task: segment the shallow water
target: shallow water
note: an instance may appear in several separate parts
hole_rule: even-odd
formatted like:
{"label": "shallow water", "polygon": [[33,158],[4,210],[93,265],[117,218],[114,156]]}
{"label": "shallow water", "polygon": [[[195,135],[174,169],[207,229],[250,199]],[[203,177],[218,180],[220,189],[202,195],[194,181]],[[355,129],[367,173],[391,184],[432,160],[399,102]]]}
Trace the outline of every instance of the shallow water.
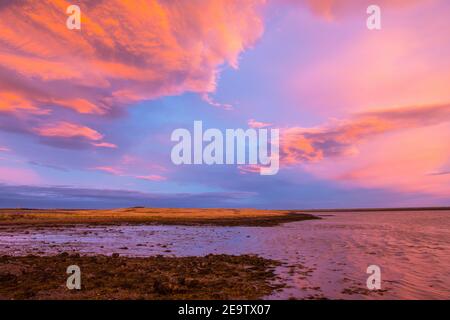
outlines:
{"label": "shallow water", "polygon": [[[240,254],[251,253],[282,261],[283,265],[277,269],[280,280],[286,282],[289,287],[266,298],[388,299],[450,299],[450,211],[420,212],[362,212],[323,214],[323,219],[289,223],[275,227],[217,227],[161,226],[112,226],[40,227],[21,229],[0,228],[0,254],[24,255],[29,254],[47,255],[65,251],[86,254],[108,254],[117,253],[128,256],[170,255],[179,256],[204,255],[211,253]],[[368,291],[366,285],[366,267],[374,264],[381,268],[381,291]]]}

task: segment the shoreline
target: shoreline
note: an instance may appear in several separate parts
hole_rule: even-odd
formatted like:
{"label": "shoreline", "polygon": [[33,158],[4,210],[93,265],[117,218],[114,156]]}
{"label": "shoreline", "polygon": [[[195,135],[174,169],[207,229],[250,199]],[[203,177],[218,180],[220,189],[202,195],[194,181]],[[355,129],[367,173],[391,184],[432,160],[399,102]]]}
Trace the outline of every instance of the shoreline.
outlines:
{"label": "shoreline", "polygon": [[307,213],[290,210],[266,210],[244,209],[171,209],[149,208],[126,208],[111,210],[76,210],[0,209],[0,227],[31,227],[43,225],[47,227],[64,225],[68,226],[84,224],[93,226],[98,225],[119,225],[123,224],[138,225],[172,225],[195,226],[245,226],[270,227],[289,222],[308,220],[321,219],[320,217]]}

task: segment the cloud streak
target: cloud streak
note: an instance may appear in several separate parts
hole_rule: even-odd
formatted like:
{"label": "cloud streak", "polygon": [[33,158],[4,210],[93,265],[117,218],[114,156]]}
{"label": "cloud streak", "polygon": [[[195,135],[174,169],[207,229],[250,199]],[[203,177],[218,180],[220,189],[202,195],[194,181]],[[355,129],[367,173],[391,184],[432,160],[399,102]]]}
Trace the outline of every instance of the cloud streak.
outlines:
{"label": "cloud streak", "polygon": [[450,104],[445,105],[410,107],[380,111],[361,113],[349,120],[336,120],[329,124],[321,127],[313,128],[304,128],[294,127],[283,130],[281,141],[281,158],[283,163],[290,164],[319,161],[327,158],[345,156],[357,153],[357,145],[362,142],[370,138],[381,134],[393,132],[401,130],[434,125],[450,121]]}
{"label": "cloud streak", "polygon": [[38,127],[33,130],[36,134],[42,137],[49,138],[73,139],[75,140],[80,139],[88,142],[94,146],[99,147],[114,148],[118,147],[116,145],[102,141],[104,136],[95,130],[85,126],[83,126],[68,122],[58,122],[58,123],[47,125],[42,127]]}

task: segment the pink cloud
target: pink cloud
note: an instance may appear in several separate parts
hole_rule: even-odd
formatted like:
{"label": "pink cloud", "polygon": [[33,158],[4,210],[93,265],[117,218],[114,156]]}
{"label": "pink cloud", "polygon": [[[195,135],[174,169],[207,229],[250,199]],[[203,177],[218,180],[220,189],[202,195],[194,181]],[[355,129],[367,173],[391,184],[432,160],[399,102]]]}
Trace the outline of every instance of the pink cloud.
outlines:
{"label": "pink cloud", "polygon": [[291,164],[312,161],[319,161],[325,158],[353,155],[358,152],[356,147],[361,142],[382,134],[403,130],[435,125],[450,122],[450,104],[443,105],[399,108],[358,114],[351,119],[347,120],[336,120],[329,124],[315,128],[287,128],[282,131],[281,144],[282,163]]}
{"label": "pink cloud", "polygon": [[257,121],[253,119],[249,119],[251,120],[248,120],[248,126],[252,128],[263,128],[267,127],[272,126],[272,123],[268,123]]}
{"label": "pink cloud", "polygon": [[95,167],[92,169],[102,171],[107,173],[119,176],[123,176],[124,175],[121,169],[115,168],[116,167],[104,166],[97,166],[99,167]]}
{"label": "pink cloud", "polygon": [[375,4],[383,8],[401,8],[413,5],[420,2],[430,1],[428,0],[379,0],[375,1],[371,0],[299,0],[285,0],[286,2],[297,5],[305,5],[313,12],[329,20],[333,20],[337,17],[353,14],[365,14],[367,6]]}
{"label": "pink cloud", "polygon": [[153,181],[163,181],[167,180],[167,178],[159,175],[148,175],[146,176],[137,176],[135,177],[142,180]]}
{"label": "pink cloud", "polygon": [[240,174],[244,174],[255,173],[260,174],[261,168],[261,166],[259,165],[240,165],[239,167],[238,165],[239,172]]}
{"label": "pink cloud", "polygon": [[117,176],[124,177],[133,178],[141,180],[152,181],[164,181],[168,179],[160,174],[150,174],[146,175],[137,173],[137,172],[141,172],[150,168],[153,168],[153,170],[165,171],[164,168],[154,165],[146,163],[141,163],[141,161],[137,158],[129,156],[125,156],[122,160],[120,164],[116,165],[104,166],[98,166],[91,169],[97,170]]}
{"label": "pink cloud", "polygon": [[[315,24],[315,37],[320,40],[309,46],[318,54],[306,61],[299,61],[296,66],[289,64],[289,70],[284,76],[285,82],[282,86],[296,108],[294,112],[304,112],[328,119],[339,118],[311,128],[295,127],[282,130],[281,160],[284,165],[297,165],[317,178],[352,187],[387,188],[400,192],[422,192],[440,196],[449,194],[449,175],[434,175],[430,173],[448,171],[450,160],[449,148],[445,146],[449,133],[450,92],[447,87],[450,79],[448,58],[449,48],[444,45],[449,37],[450,23],[447,14],[447,1],[382,1],[375,3],[382,7],[382,30],[373,33],[365,28],[365,13],[366,1],[318,1],[309,1],[310,6],[322,17],[329,17],[330,23]],[[337,42],[331,47],[322,41],[330,30],[337,35]],[[290,29],[301,26],[291,22]],[[318,19],[309,17],[313,22]]]}
{"label": "pink cloud", "polygon": [[112,143],[105,142],[101,142],[99,143],[95,143],[91,144],[97,147],[110,148],[118,148],[117,145],[116,145]]}
{"label": "pink cloud", "polygon": [[[346,114],[365,111],[369,109],[391,106],[443,104],[450,101],[450,92],[447,85],[450,81],[448,59],[441,58],[450,54],[448,46],[441,45],[450,37],[450,21],[445,13],[447,1],[436,1],[432,4],[425,0],[421,1],[413,1],[402,10],[384,10],[382,30],[375,32],[365,29],[365,11],[361,11],[363,16],[348,17],[345,21],[328,26],[318,25],[317,38],[325,37],[330,30],[340,38],[333,47],[319,41],[313,45],[318,54],[306,62],[293,63],[288,73],[284,76],[285,82],[282,86],[286,88],[286,94],[292,96],[292,105],[302,105],[302,109],[328,116],[341,116]],[[355,1],[334,1],[335,6],[348,4],[349,6]],[[353,23],[360,23],[361,28],[355,27]],[[300,27],[292,24],[291,28]],[[350,36],[342,36],[350,32]]]}
{"label": "pink cloud", "polygon": [[426,127],[416,128],[390,133],[386,136],[374,138],[359,145],[360,152],[351,157],[345,157],[329,159],[313,164],[306,164],[305,169],[316,176],[328,180],[332,180],[344,186],[374,188],[385,188],[401,192],[419,192],[423,194],[446,197],[450,196],[450,176],[445,174],[432,174],[438,172],[443,172],[450,158],[447,141],[450,137],[450,130],[447,124],[442,124]]}
{"label": "pink cloud", "polygon": [[27,168],[23,168],[11,167],[0,166],[0,182],[4,183],[23,184],[33,184],[41,182],[39,176],[33,171]]}
{"label": "pink cloud", "polygon": [[447,186],[450,182],[450,175],[435,175],[430,173],[444,171],[450,159],[448,144],[450,137],[450,105],[443,105],[401,108],[389,110],[361,113],[346,121],[335,121],[322,127],[312,128],[290,128],[282,130],[281,149],[281,162],[285,165],[301,165],[307,171],[320,178],[351,186],[390,188],[400,191],[411,191],[448,196],[450,192]]}
{"label": "pink cloud", "polygon": [[222,103],[216,101],[207,93],[203,93],[202,96],[203,101],[207,102],[210,105],[214,107],[220,108],[226,110],[232,110],[233,108],[234,107],[230,104]]}

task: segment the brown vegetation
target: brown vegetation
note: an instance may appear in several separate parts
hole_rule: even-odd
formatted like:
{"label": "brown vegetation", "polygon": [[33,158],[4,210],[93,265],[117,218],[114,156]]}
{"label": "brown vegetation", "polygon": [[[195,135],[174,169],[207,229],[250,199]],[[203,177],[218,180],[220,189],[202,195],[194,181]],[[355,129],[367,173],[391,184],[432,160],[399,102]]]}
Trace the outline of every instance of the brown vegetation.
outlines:
{"label": "brown vegetation", "polygon": [[0,225],[38,225],[85,224],[119,224],[123,223],[134,224],[158,224],[181,225],[208,225],[231,226],[272,226],[287,222],[315,219],[320,219],[314,215],[294,211],[272,210],[238,209],[177,209],[155,208],[126,208],[124,209],[100,210],[43,210],[21,209],[0,209]]}
{"label": "brown vegetation", "polygon": [[[112,256],[82,256],[63,253],[56,256],[28,256],[22,257],[0,256],[0,299],[257,299],[270,293],[282,285],[272,283],[275,278],[273,270],[278,262],[251,255],[232,256],[228,255],[210,255],[203,257],[165,257],[161,256],[142,258],[134,258],[120,257],[116,254]],[[66,270],[69,265],[78,265],[81,270],[81,290],[69,290],[66,286],[67,275]]]}

